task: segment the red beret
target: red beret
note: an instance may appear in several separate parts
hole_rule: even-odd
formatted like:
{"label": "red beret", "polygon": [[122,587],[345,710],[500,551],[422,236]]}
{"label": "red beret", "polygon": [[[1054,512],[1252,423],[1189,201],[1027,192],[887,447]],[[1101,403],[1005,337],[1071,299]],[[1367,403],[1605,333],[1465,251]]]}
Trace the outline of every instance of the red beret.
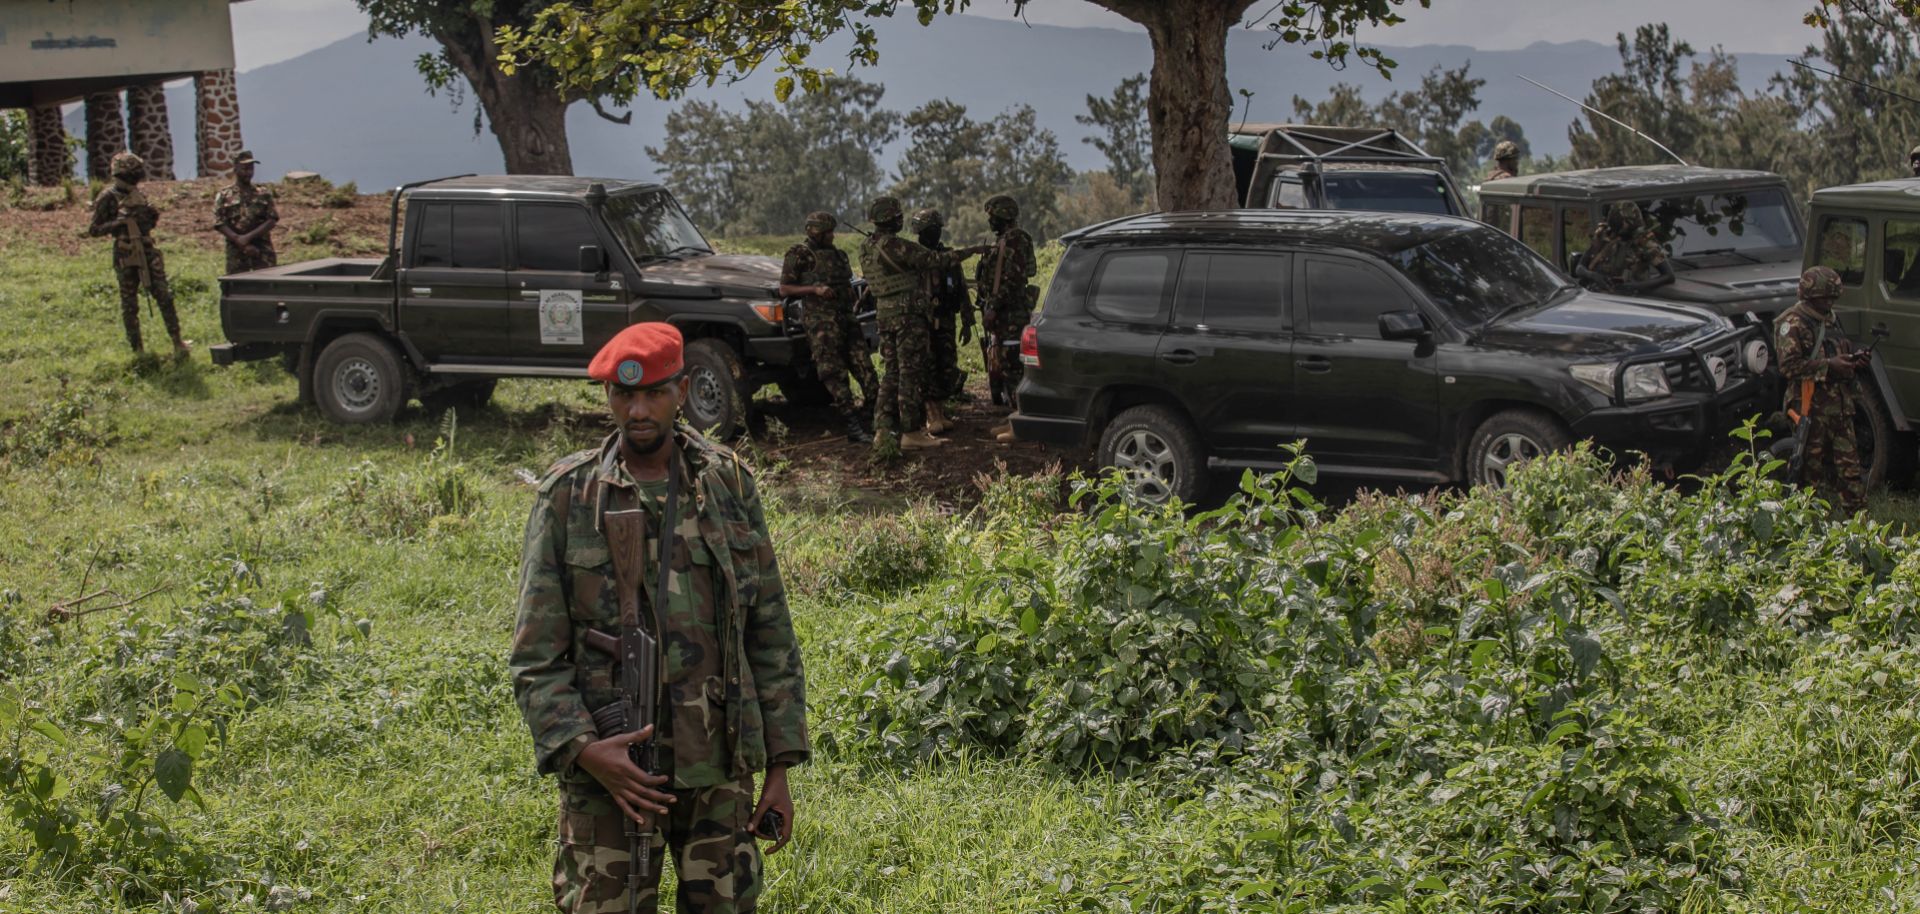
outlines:
{"label": "red beret", "polygon": [[683,336],[677,328],[664,322],[647,322],[632,325],[615,335],[594,357],[588,368],[589,378],[628,387],[651,387],[668,381],[679,375],[683,367]]}

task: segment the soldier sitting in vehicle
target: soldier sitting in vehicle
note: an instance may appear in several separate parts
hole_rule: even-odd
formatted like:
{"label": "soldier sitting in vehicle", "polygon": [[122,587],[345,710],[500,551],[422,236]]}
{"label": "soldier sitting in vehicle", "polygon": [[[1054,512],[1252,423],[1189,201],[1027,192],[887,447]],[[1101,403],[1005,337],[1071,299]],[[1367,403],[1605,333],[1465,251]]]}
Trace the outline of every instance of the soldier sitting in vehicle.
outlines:
{"label": "soldier sitting in vehicle", "polygon": [[1664,250],[1650,229],[1638,204],[1623,200],[1612,206],[1604,223],[1595,229],[1591,247],[1573,270],[1583,286],[1596,291],[1629,294],[1638,294],[1674,282],[1675,276]]}

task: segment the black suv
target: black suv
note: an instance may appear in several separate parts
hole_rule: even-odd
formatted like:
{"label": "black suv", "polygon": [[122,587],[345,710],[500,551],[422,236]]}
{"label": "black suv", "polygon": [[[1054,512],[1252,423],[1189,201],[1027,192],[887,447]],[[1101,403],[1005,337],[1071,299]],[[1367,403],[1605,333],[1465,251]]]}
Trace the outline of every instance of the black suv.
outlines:
{"label": "black suv", "polygon": [[1328,474],[1436,483],[1500,483],[1509,464],[1588,438],[1617,453],[1640,452],[1664,467],[1693,461],[1745,418],[1772,407],[1762,396],[1767,350],[1759,332],[1698,308],[1585,292],[1520,242],[1476,220],[1429,214],[1247,211],[1134,216],[1072,232],[1042,311],[1025,332],[1021,354],[1027,366],[1013,423],[1018,438],[1097,448],[1100,463],[1128,470],[1146,497],[1197,499],[1211,470],[1280,467],[1285,444],[1300,439]]}

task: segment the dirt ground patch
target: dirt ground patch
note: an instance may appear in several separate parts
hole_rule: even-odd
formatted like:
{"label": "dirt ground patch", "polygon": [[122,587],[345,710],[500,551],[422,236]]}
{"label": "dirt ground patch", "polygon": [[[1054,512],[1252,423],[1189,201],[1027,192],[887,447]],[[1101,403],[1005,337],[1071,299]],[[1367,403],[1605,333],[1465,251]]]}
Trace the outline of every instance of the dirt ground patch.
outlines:
{"label": "dirt ground patch", "polygon": [[[265,184],[276,193],[281,220],[272,237],[285,263],[291,250],[299,246],[302,255],[345,256],[378,256],[385,246],[389,213],[387,196],[351,193],[349,188],[336,188],[324,180],[313,179]],[[0,200],[0,234],[28,237],[71,256],[105,248],[105,239],[86,236],[92,202],[105,184],[75,184],[67,188],[30,188],[13,200]],[[215,251],[223,250],[224,240],[213,228],[213,199],[228,179],[200,179],[185,181],[142,183],[142,189],[162,212],[155,236],[163,252],[184,245]]]}

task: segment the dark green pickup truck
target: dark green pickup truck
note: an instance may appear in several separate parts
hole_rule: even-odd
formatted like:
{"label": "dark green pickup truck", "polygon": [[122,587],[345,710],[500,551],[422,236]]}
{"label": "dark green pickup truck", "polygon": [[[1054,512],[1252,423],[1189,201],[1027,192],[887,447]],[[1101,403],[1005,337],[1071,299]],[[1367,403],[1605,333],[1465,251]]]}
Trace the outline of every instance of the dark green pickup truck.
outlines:
{"label": "dark green pickup truck", "polygon": [[221,320],[228,343],[212,347],[216,364],[278,357],[299,377],[300,397],[342,423],[386,421],[415,396],[430,404],[482,405],[501,377],[583,378],[589,357],[618,331],[637,321],[670,321],[686,335],[690,421],[726,436],[741,425],[747,401],[762,383],[779,383],[791,399],[816,397],[805,342],[776,292],[780,265],[774,258],[717,254],[665,187],[642,182],[556,176],[462,176],[408,185],[395,191],[387,258],[326,259],[227,276],[221,279]]}

